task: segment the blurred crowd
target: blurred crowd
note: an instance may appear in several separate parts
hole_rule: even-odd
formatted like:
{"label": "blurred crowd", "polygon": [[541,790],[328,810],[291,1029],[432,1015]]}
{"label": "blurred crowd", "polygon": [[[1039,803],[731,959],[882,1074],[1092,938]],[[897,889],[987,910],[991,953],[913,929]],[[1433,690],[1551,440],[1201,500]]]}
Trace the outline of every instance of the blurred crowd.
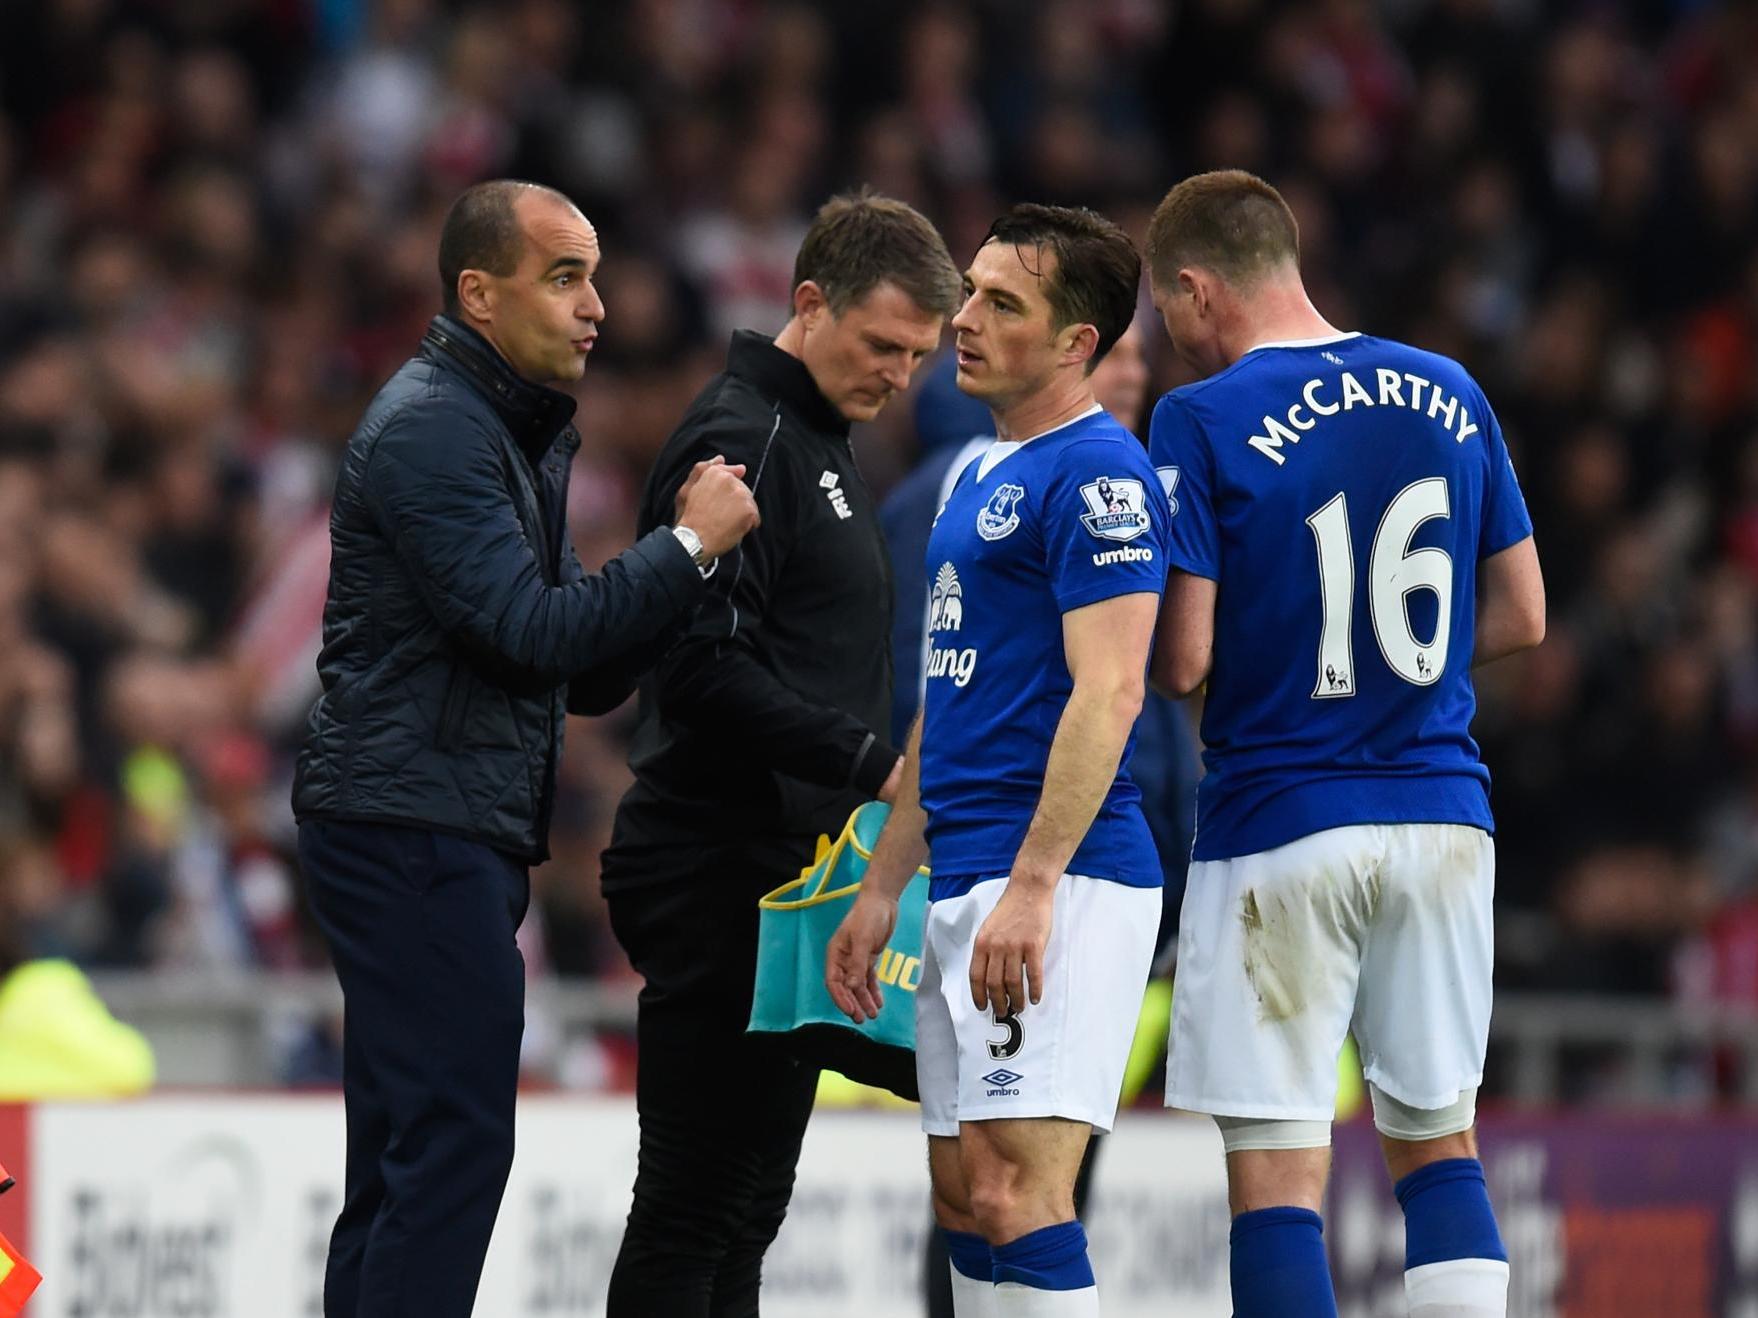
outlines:
{"label": "blurred crowd", "polygon": [[[922,206],[966,260],[994,214],[1015,198],[1094,205],[1139,234],[1158,195],[1188,171],[1243,165],[1281,186],[1299,214],[1308,282],[1328,319],[1458,356],[1499,411],[1531,505],[1552,594],[1546,646],[1481,673],[1480,737],[1496,777],[1502,977],[1506,986],[1758,1000],[1758,139],[1758,4],[1653,0],[1558,6],[1529,0],[1084,0],[865,5],[754,0],[36,0],[0,9],[0,956],[64,955],[104,967],[321,967],[290,862],[289,767],[311,697],[327,560],[326,499],[338,452],[364,404],[437,310],[436,235],[448,202],[470,181],[509,173],[562,187],[600,229],[608,322],[582,386],[571,526],[589,565],[625,546],[646,464],[739,325],[774,331],[785,319],[794,249],[812,211],[832,190],[863,182]],[[627,713],[572,725],[551,863],[540,872],[528,951],[541,974],[627,975],[598,908],[597,859],[622,784]],[[916,425],[907,399],[856,436],[869,481],[885,489],[916,460]],[[1156,391],[1186,379],[1152,321],[1144,324]]]}

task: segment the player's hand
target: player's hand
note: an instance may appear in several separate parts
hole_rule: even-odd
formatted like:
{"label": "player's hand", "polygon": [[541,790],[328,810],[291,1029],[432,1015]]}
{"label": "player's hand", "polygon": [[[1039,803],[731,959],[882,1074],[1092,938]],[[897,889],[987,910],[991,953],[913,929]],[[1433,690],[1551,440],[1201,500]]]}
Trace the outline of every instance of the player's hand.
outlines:
{"label": "player's hand", "polygon": [[701,539],[705,553],[711,560],[727,552],[761,522],[752,492],[743,483],[744,464],[728,464],[718,455],[710,460],[696,464],[677,495],[675,525],[693,530]]}
{"label": "player's hand", "polygon": [[883,1002],[875,963],[894,932],[898,910],[897,903],[863,889],[831,940],[826,955],[825,984],[836,1006],[858,1024],[878,1017]]}
{"label": "player's hand", "polygon": [[1009,879],[1002,897],[980,927],[973,948],[969,977],[973,1001],[979,1010],[990,1010],[997,1019],[1019,1013],[1029,1002],[1040,1002],[1043,993],[1044,959],[1052,927],[1054,889]]}
{"label": "player's hand", "polygon": [[675,508],[681,510],[690,494],[698,484],[703,473],[711,468],[725,465],[725,456],[716,454],[713,458],[694,464],[689,474],[675,497]]}

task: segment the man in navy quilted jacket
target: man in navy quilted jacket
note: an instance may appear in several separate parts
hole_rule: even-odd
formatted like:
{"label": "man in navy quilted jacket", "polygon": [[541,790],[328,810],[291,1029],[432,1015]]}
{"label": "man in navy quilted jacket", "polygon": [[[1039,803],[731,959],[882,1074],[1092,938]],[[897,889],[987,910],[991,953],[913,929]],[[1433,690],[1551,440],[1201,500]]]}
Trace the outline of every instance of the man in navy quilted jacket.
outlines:
{"label": "man in navy quilted jacket", "polygon": [[678,637],[703,597],[705,572],[759,520],[742,468],[713,457],[696,465],[675,500],[676,515],[591,576],[583,573],[564,526],[575,401],[549,385],[579,380],[606,312],[591,280],[601,258],[595,230],[565,196],[535,185],[499,179],[464,192],[447,217],[438,254],[445,313],[433,319],[417,353],[379,390],[345,449],[331,511],[332,563],[319,668],[324,691],[312,713],[294,787],[301,868],[345,993],[346,1180],[326,1269],[324,1318],[468,1318],[513,1153],[513,1118],[523,1017],[523,963],[514,938],[529,901],[528,866],[544,859],[565,713],[604,713],[630,694],[641,671]]}

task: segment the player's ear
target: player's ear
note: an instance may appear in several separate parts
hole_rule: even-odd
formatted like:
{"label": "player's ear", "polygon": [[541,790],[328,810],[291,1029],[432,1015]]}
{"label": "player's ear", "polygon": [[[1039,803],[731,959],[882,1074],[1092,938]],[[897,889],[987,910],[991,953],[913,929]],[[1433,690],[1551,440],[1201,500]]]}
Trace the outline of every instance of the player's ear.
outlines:
{"label": "player's ear", "polygon": [[484,321],[491,319],[495,299],[492,284],[485,272],[473,269],[465,269],[458,277],[457,293],[459,308],[471,318]]}
{"label": "player's ear", "polygon": [[1195,270],[1183,267],[1177,274],[1181,293],[1190,296],[1193,302],[1193,309],[1201,316],[1207,316],[1211,301],[1207,280]]}
{"label": "player's ear", "polygon": [[1096,354],[1099,340],[1098,330],[1090,322],[1066,327],[1062,335],[1063,340],[1062,349],[1065,362],[1084,365]]}
{"label": "player's ear", "polygon": [[809,327],[829,310],[828,302],[821,287],[813,280],[804,280],[796,287],[793,294],[793,313]]}

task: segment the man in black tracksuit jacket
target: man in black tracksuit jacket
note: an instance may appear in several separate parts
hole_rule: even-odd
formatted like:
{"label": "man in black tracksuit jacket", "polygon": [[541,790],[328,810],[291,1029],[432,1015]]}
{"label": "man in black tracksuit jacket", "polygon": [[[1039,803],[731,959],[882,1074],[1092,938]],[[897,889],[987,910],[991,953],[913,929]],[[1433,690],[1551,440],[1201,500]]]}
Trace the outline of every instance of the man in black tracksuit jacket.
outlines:
{"label": "man in black tracksuit jacket", "polygon": [[575,400],[544,384],[578,378],[605,310],[590,282],[599,256],[593,229],[560,193],[498,180],[466,191],[447,218],[439,256],[447,313],[434,318],[417,352],[375,396],[344,452],[331,512],[332,561],[319,666],[324,691],[313,711],[293,790],[302,877],[345,993],[346,1186],[325,1269],[324,1318],[468,1318],[511,1159],[525,977],[515,935],[529,899],[528,866],[544,858],[565,712],[600,713],[625,700],[639,672],[676,638],[703,596],[706,554],[730,548],[757,515],[737,466],[705,466],[678,507],[677,527],[659,526],[593,576],[584,574],[565,531],[568,470],[580,440],[570,424]]}
{"label": "man in black tracksuit jacket", "polygon": [[628,1225],[610,1285],[608,1318],[731,1318],[756,1314],[762,1256],[784,1217],[818,1074],[765,1036],[748,1036],[760,897],[810,864],[819,834],[836,835],[855,806],[893,791],[901,753],[886,738],[891,692],[889,562],[874,503],[850,449],[849,423],[872,418],[938,341],[944,319],[956,308],[960,278],[933,227],[903,203],[867,195],[835,199],[820,212],[796,259],[793,317],[774,340],[748,331],[733,335],[726,368],[697,398],[658,458],[644,493],[638,530],[659,524],[692,464],[718,452],[745,468],[763,523],[710,573],[707,598],[684,638],[642,682],[640,717],[630,763],[637,779],[622,802],[601,873],[614,931],[646,983],[640,1000],[637,1099],[642,1124],[639,1167]]}

